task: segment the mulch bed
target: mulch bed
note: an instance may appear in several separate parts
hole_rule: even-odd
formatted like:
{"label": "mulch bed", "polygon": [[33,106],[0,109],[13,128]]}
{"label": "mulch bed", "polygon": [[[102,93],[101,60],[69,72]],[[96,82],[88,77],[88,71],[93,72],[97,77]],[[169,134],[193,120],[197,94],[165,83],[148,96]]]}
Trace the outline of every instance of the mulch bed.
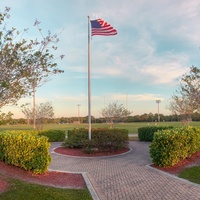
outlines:
{"label": "mulch bed", "polygon": [[9,185],[6,181],[6,180],[3,179],[5,178],[0,177],[0,193],[4,192],[8,189]]}
{"label": "mulch bed", "polygon": [[95,157],[108,156],[112,156],[122,154],[127,152],[131,149],[128,148],[125,148],[117,151],[111,152],[105,152],[107,151],[99,152],[94,152],[91,154],[84,153],[82,149],[80,148],[68,148],[60,147],[55,149],[54,148],[54,152],[66,155],[74,156],[87,157]]}
{"label": "mulch bed", "polygon": [[64,188],[85,188],[86,186],[85,182],[81,174],[66,173],[60,172],[56,172],[48,171],[45,173],[39,175],[35,175],[30,172],[31,171],[26,171],[20,168],[10,165],[5,164],[4,162],[0,161],[0,193],[6,191],[6,190],[9,186],[10,185],[6,182],[6,178],[13,178],[18,179],[29,182],[49,186]]}
{"label": "mulch bed", "polygon": [[153,167],[158,169],[169,173],[172,174],[176,175],[181,171],[186,168],[194,166],[200,166],[200,151],[198,151],[198,152],[194,154],[189,158],[187,158],[182,161],[181,161],[173,166],[174,167],[159,167],[154,165],[150,165]]}

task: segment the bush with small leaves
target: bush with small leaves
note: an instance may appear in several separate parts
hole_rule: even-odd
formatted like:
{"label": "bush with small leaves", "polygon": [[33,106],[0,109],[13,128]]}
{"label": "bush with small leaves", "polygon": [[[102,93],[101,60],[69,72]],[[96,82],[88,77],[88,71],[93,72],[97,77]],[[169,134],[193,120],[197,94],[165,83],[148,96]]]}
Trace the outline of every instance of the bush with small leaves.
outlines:
{"label": "bush with small leaves", "polygon": [[63,145],[64,147],[77,148],[82,148],[86,150],[86,151],[93,152],[90,150],[94,149],[98,149],[98,151],[115,151],[127,147],[128,143],[128,130],[122,129],[110,129],[106,128],[94,129],[91,130],[92,135],[92,139],[90,141],[88,138],[88,130],[82,128],[80,129],[69,130],[68,133],[67,137]]}
{"label": "bush with small leaves", "polygon": [[36,133],[32,134],[20,131],[22,133],[17,133],[14,131],[7,131],[5,132],[0,132],[0,160],[3,160],[5,163],[17,166],[33,172],[34,173],[39,174],[47,171],[48,165],[50,164],[51,158],[48,150],[50,146],[50,144],[47,137],[40,136],[39,138]]}
{"label": "bush with small leaves", "polygon": [[66,134],[64,130],[41,130],[43,131],[39,131],[38,134],[40,136],[45,136],[47,137],[49,142],[63,142],[65,139]]}
{"label": "bush with small leaves", "polygon": [[142,127],[138,128],[138,137],[139,141],[153,141],[154,135],[154,133],[160,130],[172,129],[174,127],[170,126],[145,126],[147,127]]}
{"label": "bush with small leaves", "polygon": [[83,128],[78,129],[68,130],[68,132],[66,136],[66,138],[63,144],[64,147],[73,148],[82,148],[83,146],[83,142],[88,139],[88,130]]}
{"label": "bush with small leaves", "polygon": [[193,154],[200,150],[200,128],[198,127],[183,127],[185,128],[180,128],[164,130],[159,131],[155,133],[153,142],[151,143],[150,148],[150,155],[154,164],[161,167],[167,167],[172,166],[176,164],[180,161],[191,156]]}

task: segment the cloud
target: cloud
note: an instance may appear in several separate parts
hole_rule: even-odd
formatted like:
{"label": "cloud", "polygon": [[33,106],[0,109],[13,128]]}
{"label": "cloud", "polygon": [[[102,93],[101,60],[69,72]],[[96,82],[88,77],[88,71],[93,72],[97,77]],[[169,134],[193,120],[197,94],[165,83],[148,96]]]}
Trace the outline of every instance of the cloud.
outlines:
{"label": "cloud", "polygon": [[167,52],[162,55],[153,55],[150,59],[151,61],[145,64],[145,65],[138,69],[139,74],[145,79],[151,81],[151,83],[156,84],[173,84],[177,82],[177,78],[178,78],[188,70],[188,66],[186,66],[187,60],[188,60],[188,56],[183,54],[176,55],[170,52],[170,53]]}
{"label": "cloud", "polygon": [[[26,97],[21,99],[16,103],[19,105],[19,106],[23,104],[30,103],[32,106],[33,104],[33,97]],[[36,97],[36,104],[44,103],[45,102],[50,101],[50,100],[44,97]]]}
{"label": "cloud", "polygon": [[63,96],[60,96],[56,97],[56,100],[60,101],[73,102],[79,102],[85,100],[86,100],[87,97],[84,95],[76,96],[67,95]]}
{"label": "cloud", "polygon": [[[114,37],[93,37],[91,44],[91,70],[92,78],[107,78],[112,77],[129,80],[131,82],[138,82],[144,80],[150,84],[174,84],[177,78],[185,72],[188,65],[190,65],[191,53],[187,52],[200,40],[200,27],[197,22],[199,14],[198,10],[200,3],[194,0],[190,1],[161,1],[155,0],[150,2],[145,0],[140,1],[124,0],[125,1],[118,0],[114,3],[113,1],[99,1],[88,10],[92,11],[91,18],[97,18],[102,17],[118,29],[118,35]],[[67,27],[62,34],[61,42],[66,45],[61,46],[62,52],[66,52],[65,66],[65,70],[77,73],[71,76],[75,78],[80,77],[86,78],[87,68],[87,29],[83,27],[88,25],[86,21],[78,19],[74,19],[75,24],[70,25],[66,22]],[[158,9],[162,7],[166,9]],[[108,9],[112,7],[112,10]]]}
{"label": "cloud", "polygon": [[[93,76],[98,75],[98,77],[113,77],[123,79],[123,78],[128,80],[131,82],[135,82],[144,81],[150,84],[173,84],[177,82],[177,78],[184,74],[188,69],[187,65],[189,58],[187,54],[181,53],[166,52],[160,53],[156,53],[153,46],[149,46],[147,49],[145,44],[143,48],[139,45],[140,50],[133,48],[126,51],[128,52],[120,52],[115,54],[115,51],[112,53],[106,50],[102,51],[95,52],[98,56],[93,64],[92,69]],[[124,49],[124,47],[121,48]]]}
{"label": "cloud", "polygon": [[163,98],[160,94],[154,94],[147,93],[143,94],[114,94],[110,95],[109,99],[110,98],[113,102],[115,100],[120,101],[124,101],[128,99],[130,101],[150,101],[154,100],[153,101],[157,99],[164,100],[164,96]]}

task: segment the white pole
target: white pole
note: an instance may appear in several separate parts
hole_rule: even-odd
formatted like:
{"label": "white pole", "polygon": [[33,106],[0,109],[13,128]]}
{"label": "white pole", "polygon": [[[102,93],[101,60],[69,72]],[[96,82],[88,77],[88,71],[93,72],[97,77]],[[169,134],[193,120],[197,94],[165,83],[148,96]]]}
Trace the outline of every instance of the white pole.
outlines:
{"label": "white pole", "polygon": [[156,100],[156,102],[158,105],[158,122],[160,122],[159,107],[159,103],[162,101],[160,100]]}
{"label": "white pole", "polygon": [[78,108],[78,123],[80,123],[80,108],[81,104],[77,104]]}
{"label": "white pole", "polygon": [[88,137],[90,141],[91,139],[91,95],[90,80],[90,18],[88,15]]}
{"label": "white pole", "polygon": [[126,92],[126,110],[128,110],[128,94]]}
{"label": "white pole", "polygon": [[103,116],[105,119],[105,124],[106,122],[106,97],[104,95],[104,105]]}

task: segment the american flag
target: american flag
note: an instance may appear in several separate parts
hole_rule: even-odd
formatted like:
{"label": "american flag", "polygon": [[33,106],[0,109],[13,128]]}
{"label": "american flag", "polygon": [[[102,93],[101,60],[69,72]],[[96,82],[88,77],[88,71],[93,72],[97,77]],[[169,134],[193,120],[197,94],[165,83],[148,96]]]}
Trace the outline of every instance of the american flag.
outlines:
{"label": "american flag", "polygon": [[109,24],[102,19],[97,19],[95,20],[91,20],[92,34],[92,36],[98,35],[105,36],[112,36],[117,34],[117,31]]}

